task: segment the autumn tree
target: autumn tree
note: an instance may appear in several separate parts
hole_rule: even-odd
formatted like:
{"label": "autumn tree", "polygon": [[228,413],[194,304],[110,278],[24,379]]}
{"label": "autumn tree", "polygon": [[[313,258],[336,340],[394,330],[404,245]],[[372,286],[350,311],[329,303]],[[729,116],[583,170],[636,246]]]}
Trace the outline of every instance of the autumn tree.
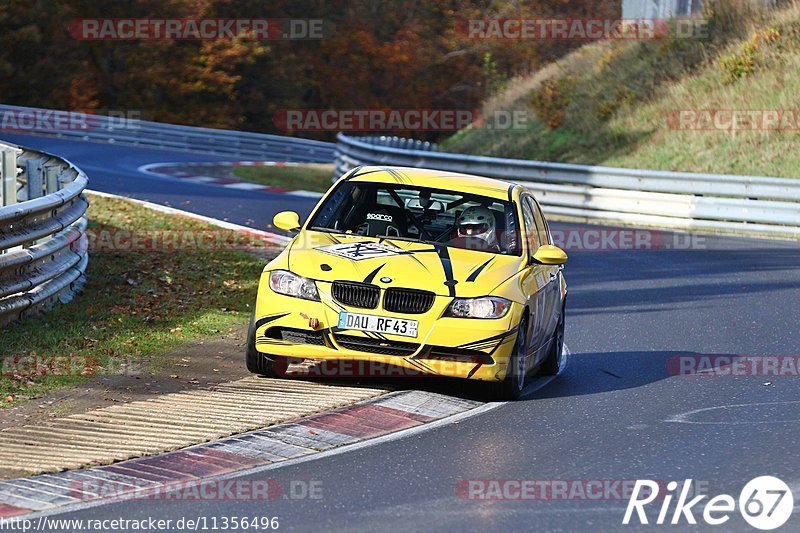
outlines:
{"label": "autumn tree", "polygon": [[[0,99],[8,103],[67,109],[134,110],[153,120],[260,131],[276,131],[271,117],[281,109],[352,109],[375,108],[474,109],[507,78],[532,72],[582,43],[550,41],[470,39],[462,29],[466,20],[484,18],[619,17],[621,0],[331,0],[264,1],[256,0],[3,0],[0,4]],[[223,39],[211,41],[189,40],[82,40],[69,33],[70,21],[83,18],[310,18],[323,19],[331,33],[323,40],[271,40]]]}

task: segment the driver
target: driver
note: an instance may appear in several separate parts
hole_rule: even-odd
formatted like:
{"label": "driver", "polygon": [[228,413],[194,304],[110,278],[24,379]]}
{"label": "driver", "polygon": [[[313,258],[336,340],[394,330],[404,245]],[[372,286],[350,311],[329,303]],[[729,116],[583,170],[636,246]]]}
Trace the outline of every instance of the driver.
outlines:
{"label": "driver", "polygon": [[491,210],[482,206],[474,206],[466,209],[459,217],[457,223],[457,238],[464,241],[468,244],[467,248],[487,250],[490,249],[495,250],[499,249],[496,233],[496,225],[495,218]]}

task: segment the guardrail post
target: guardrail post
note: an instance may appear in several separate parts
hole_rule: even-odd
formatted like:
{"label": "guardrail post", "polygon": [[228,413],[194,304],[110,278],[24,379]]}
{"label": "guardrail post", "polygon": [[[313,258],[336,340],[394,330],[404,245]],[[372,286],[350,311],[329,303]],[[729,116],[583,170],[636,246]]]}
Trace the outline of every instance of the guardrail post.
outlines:
{"label": "guardrail post", "polygon": [[56,192],[58,189],[58,181],[57,179],[61,169],[57,166],[50,165],[44,167],[45,185],[46,194],[50,194]]}
{"label": "guardrail post", "polygon": [[16,196],[17,184],[16,152],[12,150],[2,150],[2,161],[0,165],[0,181],[2,181],[0,189],[0,194],[2,198],[0,201],[0,205],[8,205],[15,204],[17,200]]}
{"label": "guardrail post", "polygon": [[26,171],[28,195],[28,199],[33,199],[41,197],[44,193],[43,178],[43,172],[42,161],[39,159],[28,159],[26,162]]}
{"label": "guardrail post", "polygon": [[69,172],[63,172],[58,175],[58,185],[57,190],[60,190],[73,181],[73,176],[70,175]]}

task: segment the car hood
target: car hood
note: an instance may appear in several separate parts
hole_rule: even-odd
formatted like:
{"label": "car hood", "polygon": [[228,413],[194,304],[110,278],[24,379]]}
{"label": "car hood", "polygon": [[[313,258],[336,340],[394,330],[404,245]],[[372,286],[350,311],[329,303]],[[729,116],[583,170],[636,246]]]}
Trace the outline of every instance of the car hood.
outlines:
{"label": "car hood", "polygon": [[400,287],[427,290],[442,296],[477,297],[486,295],[521,269],[521,257],[497,254],[422,243],[315,232],[306,232],[291,242],[288,258],[290,270],[302,276],[321,281],[348,281],[373,283],[383,287]]}

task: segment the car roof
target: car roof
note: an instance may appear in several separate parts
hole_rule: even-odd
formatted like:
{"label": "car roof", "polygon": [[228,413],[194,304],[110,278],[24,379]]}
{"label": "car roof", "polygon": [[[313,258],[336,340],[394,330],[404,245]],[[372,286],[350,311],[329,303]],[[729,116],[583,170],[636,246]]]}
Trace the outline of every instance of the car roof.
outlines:
{"label": "car roof", "polygon": [[501,200],[508,200],[510,191],[515,185],[505,181],[483,177],[440,170],[436,170],[402,167],[372,166],[363,166],[355,169],[346,179],[357,182],[399,184],[411,186],[433,188],[488,197]]}

